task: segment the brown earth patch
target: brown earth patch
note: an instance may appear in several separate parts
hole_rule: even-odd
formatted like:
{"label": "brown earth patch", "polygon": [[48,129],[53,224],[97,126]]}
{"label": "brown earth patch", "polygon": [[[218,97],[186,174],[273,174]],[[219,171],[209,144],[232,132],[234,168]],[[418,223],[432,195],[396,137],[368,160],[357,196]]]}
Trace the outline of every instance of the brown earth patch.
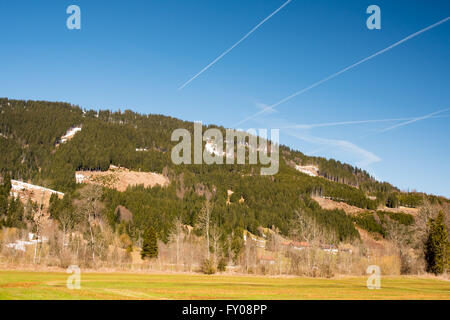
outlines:
{"label": "brown earth patch", "polygon": [[418,208],[414,208],[399,206],[398,208],[380,207],[379,206],[378,210],[390,212],[397,213],[405,213],[410,214],[414,216],[419,212],[419,210]]}
{"label": "brown earth patch", "polygon": [[[18,189],[12,188],[11,192],[18,196],[22,203],[26,204],[29,199],[34,202],[36,202],[39,206],[41,203],[44,207],[44,209],[47,209],[49,205],[49,201],[52,194],[53,193],[49,190],[36,185],[30,185],[34,188],[28,188],[26,187],[22,189]],[[12,182],[13,186],[17,186],[17,182]],[[61,198],[64,196],[58,193],[58,197]]]}
{"label": "brown earth patch", "polygon": [[170,182],[169,179],[161,174],[150,172],[142,172],[132,171],[125,168],[110,167],[108,171],[76,171],[77,182],[82,183],[98,184],[110,188],[115,189],[122,192],[126,190],[128,186],[142,185],[145,187],[153,187],[157,185],[164,186],[168,186]]}
{"label": "brown earth patch", "polygon": [[[337,209],[344,210],[347,214],[354,215],[361,212],[374,211],[374,210],[363,209],[355,206],[353,206],[343,202],[340,202],[329,199],[316,196],[313,196],[312,199],[316,201],[322,208],[328,210],[332,210]],[[385,206],[379,206],[377,210],[396,213],[403,213],[410,214],[414,216],[418,214],[419,208],[413,208],[400,206],[397,208],[389,208]]]}
{"label": "brown earth patch", "polygon": [[345,213],[353,215],[361,212],[365,212],[368,210],[353,206],[343,202],[340,202],[316,196],[313,196],[312,199],[316,201],[323,209],[330,210],[339,209],[345,211]]}
{"label": "brown earth patch", "polygon": [[8,283],[0,285],[1,288],[26,288],[38,285],[38,283],[32,282],[19,282],[15,283]]}
{"label": "brown earth patch", "polygon": [[367,248],[374,250],[383,250],[387,247],[388,243],[389,242],[380,237],[378,239],[378,235],[373,235],[367,231],[363,229],[356,226],[355,227],[359,233],[362,241]]}

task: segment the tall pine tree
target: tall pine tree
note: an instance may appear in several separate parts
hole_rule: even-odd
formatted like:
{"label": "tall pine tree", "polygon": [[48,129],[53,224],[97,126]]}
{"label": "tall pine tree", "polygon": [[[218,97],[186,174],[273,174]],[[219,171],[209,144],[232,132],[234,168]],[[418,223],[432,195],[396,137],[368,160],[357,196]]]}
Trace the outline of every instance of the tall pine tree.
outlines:
{"label": "tall pine tree", "polygon": [[444,222],[444,214],[441,210],[436,218],[437,219],[430,219],[430,228],[428,238],[426,243],[425,252],[425,256],[427,264],[427,271],[436,274],[442,274],[445,270],[447,262],[447,257],[449,244],[447,231]]}
{"label": "tall pine tree", "polygon": [[150,226],[146,231],[144,235],[142,251],[141,252],[141,258],[143,259],[148,258],[152,259],[153,258],[157,258],[158,256],[158,249],[157,238],[155,230]]}

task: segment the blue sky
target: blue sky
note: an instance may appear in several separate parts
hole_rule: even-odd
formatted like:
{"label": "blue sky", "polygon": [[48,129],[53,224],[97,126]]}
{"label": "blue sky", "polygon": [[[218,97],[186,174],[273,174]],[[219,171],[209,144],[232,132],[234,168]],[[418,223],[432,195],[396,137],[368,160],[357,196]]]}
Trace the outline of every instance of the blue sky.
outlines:
{"label": "blue sky", "polygon": [[[0,55],[0,96],[21,99],[38,99],[69,102],[87,108],[131,109],[143,113],[157,113],[231,127],[280,100],[329,76],[450,15],[450,1],[308,1],[292,0],[221,59],[182,89],[177,89],[286,2],[277,0],[110,1],[17,1],[0,2],[0,31],[2,35]],[[275,112],[266,112],[242,124],[238,128],[281,128],[280,141],[307,154],[333,158],[362,167],[381,180],[386,180],[403,189],[416,190],[450,196],[450,129],[450,109],[430,116],[434,112],[450,108],[450,21],[447,21],[277,106]],[[66,9],[71,3],[81,7],[81,30],[67,30],[66,25]],[[381,30],[369,30],[366,26],[366,8],[373,3],[381,8]],[[403,119],[389,121],[352,123],[348,121]],[[413,118],[417,121],[386,130]],[[346,124],[323,125],[337,122]]]}

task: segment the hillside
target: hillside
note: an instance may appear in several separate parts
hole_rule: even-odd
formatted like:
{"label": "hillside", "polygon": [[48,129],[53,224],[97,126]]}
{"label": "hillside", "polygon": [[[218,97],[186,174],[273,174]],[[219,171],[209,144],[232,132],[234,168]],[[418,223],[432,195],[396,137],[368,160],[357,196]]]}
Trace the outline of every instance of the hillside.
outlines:
{"label": "hillside", "polygon": [[[64,198],[52,197],[49,210],[52,218],[65,230],[89,227],[93,244],[92,221],[103,231],[106,225],[114,232],[129,239],[128,247],[141,246],[145,232],[151,225],[163,245],[170,245],[177,230],[177,221],[192,228],[195,236],[204,236],[204,214],[208,211],[208,226],[215,235],[211,250],[226,260],[237,263],[244,247],[242,232],[246,231],[262,237],[261,227],[276,231],[278,235],[296,240],[337,246],[346,243],[353,243],[361,238],[356,226],[386,236],[383,222],[393,220],[406,225],[410,216],[398,209],[393,213],[377,213],[382,219],[374,222],[365,216],[365,212],[375,212],[377,208],[418,207],[425,202],[437,205],[448,204],[447,198],[417,193],[404,193],[388,183],[377,181],[365,171],[343,163],[318,157],[309,157],[286,146],[280,145],[280,170],[275,176],[260,176],[259,169],[263,164],[245,165],[234,164],[214,165],[174,165],[170,158],[172,148],[176,143],[171,141],[171,133],[178,128],[184,128],[193,133],[193,123],[161,115],[143,115],[128,110],[115,112],[104,110],[98,112],[63,103],[40,101],[21,101],[2,98],[0,102],[0,165],[4,191],[1,197],[0,223],[7,227],[23,228],[31,223],[20,215],[27,210],[25,200],[22,205],[10,199],[8,178],[32,183],[64,193]],[[313,200],[318,198],[342,203],[363,216],[348,215],[343,207],[328,207]],[[80,211],[86,201],[92,209],[97,201],[102,204],[85,220],[71,213]],[[306,236],[305,226],[317,226],[321,231],[312,237]],[[120,207],[132,213],[132,219],[122,219]],[[110,167],[123,168],[111,172]],[[90,182],[90,189],[82,182]],[[216,127],[224,133],[226,128]],[[105,188],[95,189],[96,184]]]}

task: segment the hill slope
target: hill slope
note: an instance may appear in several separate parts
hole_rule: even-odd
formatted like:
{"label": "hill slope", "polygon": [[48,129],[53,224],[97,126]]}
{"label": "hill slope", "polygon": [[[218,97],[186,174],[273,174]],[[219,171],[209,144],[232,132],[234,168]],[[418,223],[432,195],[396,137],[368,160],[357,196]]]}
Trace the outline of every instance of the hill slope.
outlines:
{"label": "hill slope", "polygon": [[[217,224],[225,235],[233,235],[235,230],[245,229],[256,234],[259,226],[278,229],[281,234],[288,235],[295,231],[294,221],[298,213],[311,218],[328,231],[330,243],[351,240],[359,237],[352,220],[343,211],[323,209],[311,199],[311,195],[328,197],[362,209],[375,209],[381,204],[415,206],[420,204],[424,196],[434,202],[446,202],[445,198],[419,194],[404,194],[388,183],[377,181],[366,172],[350,165],[318,157],[309,157],[286,146],[280,146],[280,172],[273,176],[259,176],[260,165],[174,165],[170,159],[170,152],[175,143],[170,138],[174,129],[184,128],[193,133],[193,123],[159,115],[142,115],[128,110],[121,112],[83,110],[79,107],[64,103],[0,99],[0,166],[2,175],[8,174],[15,179],[27,181],[73,195],[80,186],[76,184],[75,171],[106,171],[112,165],[123,167],[137,171],[161,173],[171,181],[167,188],[149,188],[139,187],[129,188],[122,193],[109,188],[103,196],[108,219],[113,226],[117,222],[116,209],[120,204],[134,213],[133,227],[129,228],[131,235],[137,239],[148,225],[155,225],[160,239],[168,241],[175,217],[180,217],[183,223],[194,226],[198,220],[198,215],[206,197],[211,198],[214,205],[212,223]],[[318,177],[302,173],[295,168],[299,165],[313,165],[319,168]],[[227,206],[227,189],[234,192]],[[69,139],[60,139],[73,129]],[[216,127],[224,132],[224,127]]]}

